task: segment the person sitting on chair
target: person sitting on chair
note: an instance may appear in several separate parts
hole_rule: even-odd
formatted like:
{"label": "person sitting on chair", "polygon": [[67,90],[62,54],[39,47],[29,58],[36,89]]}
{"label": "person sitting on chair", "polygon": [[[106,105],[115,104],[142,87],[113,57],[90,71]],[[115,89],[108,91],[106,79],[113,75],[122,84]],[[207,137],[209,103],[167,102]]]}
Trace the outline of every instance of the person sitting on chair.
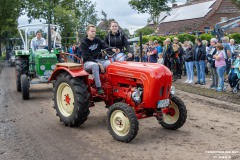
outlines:
{"label": "person sitting on chair", "polygon": [[[233,88],[237,85],[238,81],[240,78],[240,53],[238,53],[237,57],[234,63],[232,64],[230,72],[228,77],[229,83],[231,87],[232,88]],[[239,85],[238,88],[239,90]]]}
{"label": "person sitting on chair", "polygon": [[39,48],[44,48],[46,45],[46,41],[43,37],[42,39],[42,33],[39,31],[36,32],[36,37],[34,37],[31,41],[31,48],[33,51],[33,52],[37,51],[35,50]]}
{"label": "person sitting on chair", "polygon": [[120,49],[116,49],[111,47],[101,40],[100,38],[96,37],[96,28],[95,26],[90,24],[90,25],[87,26],[87,37],[85,37],[82,41],[80,46],[81,48],[83,59],[84,65],[84,69],[92,71],[95,82],[95,84],[98,90],[98,94],[104,94],[104,92],[102,88],[101,89],[101,85],[99,73],[99,67],[101,72],[102,73],[106,72],[105,71],[105,68],[111,63],[110,60],[101,60],[102,56],[102,54],[98,54],[101,52],[101,49],[105,49],[109,48],[110,51],[118,53]]}

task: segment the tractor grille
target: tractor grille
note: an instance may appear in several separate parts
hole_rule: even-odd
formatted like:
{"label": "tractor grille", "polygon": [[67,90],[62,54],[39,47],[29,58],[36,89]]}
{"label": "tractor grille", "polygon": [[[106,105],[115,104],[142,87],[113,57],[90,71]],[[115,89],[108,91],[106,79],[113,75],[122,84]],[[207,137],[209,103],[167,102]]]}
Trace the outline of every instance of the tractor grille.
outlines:
{"label": "tractor grille", "polygon": [[166,95],[165,96],[169,95],[170,91],[170,86],[162,86],[160,90],[160,94],[159,94],[161,97],[164,96],[164,92]]}
{"label": "tractor grille", "polygon": [[40,64],[55,64],[57,62],[56,58],[40,58],[39,61]]}

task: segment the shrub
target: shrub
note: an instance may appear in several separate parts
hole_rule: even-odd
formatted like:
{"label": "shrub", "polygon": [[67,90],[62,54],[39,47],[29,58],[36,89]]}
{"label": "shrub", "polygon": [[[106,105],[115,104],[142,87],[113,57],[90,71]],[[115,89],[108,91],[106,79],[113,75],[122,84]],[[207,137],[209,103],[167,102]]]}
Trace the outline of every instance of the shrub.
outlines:
{"label": "shrub", "polygon": [[185,41],[189,41],[194,42],[196,37],[195,35],[187,34],[181,34],[177,35],[177,36],[180,42],[184,43]]}
{"label": "shrub", "polygon": [[240,44],[240,33],[234,33],[229,35],[229,39],[234,39],[235,41],[235,43]]}
{"label": "shrub", "polygon": [[213,38],[211,34],[205,34],[207,33],[200,35],[200,38],[203,40],[207,40],[209,43],[212,37]]}

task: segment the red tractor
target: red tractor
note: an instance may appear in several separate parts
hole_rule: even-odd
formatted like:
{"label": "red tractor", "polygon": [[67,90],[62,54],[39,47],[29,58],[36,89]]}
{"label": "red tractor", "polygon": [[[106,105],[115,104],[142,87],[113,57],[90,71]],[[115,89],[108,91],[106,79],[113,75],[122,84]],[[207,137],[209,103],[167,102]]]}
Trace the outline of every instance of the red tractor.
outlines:
{"label": "red tractor", "polygon": [[57,115],[64,124],[72,127],[81,125],[86,121],[90,112],[88,108],[94,106],[94,102],[104,101],[108,109],[107,116],[107,123],[109,132],[117,141],[128,142],[134,139],[138,132],[139,126],[138,119],[148,118],[153,116],[157,118],[158,122],[166,129],[175,130],[183,126],[187,117],[187,111],[183,101],[174,95],[175,90],[172,86],[172,75],[170,70],[163,65],[155,63],[130,62],[124,61],[120,62],[114,61],[106,69],[106,73],[100,75],[101,84],[105,94],[101,95],[97,94],[97,89],[94,80],[87,71],[85,71],[82,64],[68,63],[58,63],[55,70],[50,78],[50,81],[54,81],[54,86],[53,90],[54,94],[54,103]]}

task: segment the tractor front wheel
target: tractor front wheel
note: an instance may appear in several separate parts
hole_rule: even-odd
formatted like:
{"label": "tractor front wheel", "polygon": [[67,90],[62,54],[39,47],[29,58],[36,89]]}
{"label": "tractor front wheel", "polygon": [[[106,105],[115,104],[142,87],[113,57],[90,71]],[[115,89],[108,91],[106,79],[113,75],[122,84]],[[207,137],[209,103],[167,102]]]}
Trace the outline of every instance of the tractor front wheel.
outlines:
{"label": "tractor front wheel", "polygon": [[29,97],[29,92],[30,84],[29,80],[26,74],[22,74],[24,75],[21,75],[21,86],[22,96],[23,100],[25,100],[29,99],[30,95]]}
{"label": "tractor front wheel", "polygon": [[53,88],[54,96],[54,108],[55,108],[57,112],[57,116],[59,116],[61,122],[62,121],[65,125],[66,126],[72,126],[70,127],[78,126],[82,124],[86,121],[88,116],[90,112],[89,110],[90,102],[90,94],[88,90],[88,86],[85,83],[83,78],[81,77],[75,77],[75,78],[70,75],[66,73],[62,73],[62,74],[58,76]]}
{"label": "tractor front wheel", "polygon": [[160,118],[159,122],[164,128],[172,130],[176,130],[184,125],[185,122],[187,117],[187,112],[186,107],[182,100],[176,96],[172,95],[171,94],[170,102],[171,100],[170,104],[167,109],[168,109],[168,113],[163,113],[162,118]]}
{"label": "tractor front wheel", "polygon": [[125,142],[129,142],[135,138],[138,132],[139,126],[139,124],[137,118],[133,109],[125,103],[119,102],[117,103],[116,103],[111,106],[110,107],[108,111],[107,116],[108,129],[113,138],[119,141]]}

